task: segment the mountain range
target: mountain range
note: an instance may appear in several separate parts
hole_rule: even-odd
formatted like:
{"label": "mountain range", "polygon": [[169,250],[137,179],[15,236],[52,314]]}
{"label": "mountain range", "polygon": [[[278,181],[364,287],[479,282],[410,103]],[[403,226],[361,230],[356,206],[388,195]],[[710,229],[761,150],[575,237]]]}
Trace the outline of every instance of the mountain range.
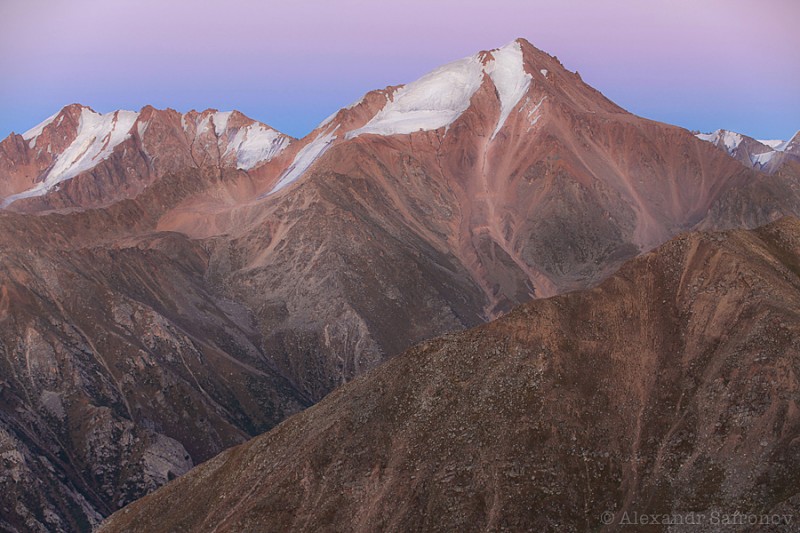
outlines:
{"label": "mountain range", "polygon": [[[0,388],[1,528],[47,531],[92,529],[106,516],[232,446],[264,432],[319,401],[350,380],[368,372],[420,342],[495,320],[529,301],[592,288],[631,259],[686,231],[754,228],[800,212],[797,137],[785,143],[753,141],[724,132],[705,136],[629,114],[563,67],[557,59],[521,40],[450,63],[409,84],[377,90],[331,116],[305,137],[296,140],[237,112],[142,109],[101,114],[75,103],[34,128],[0,141]],[[554,317],[552,338],[568,338],[577,318]],[[607,379],[630,379],[644,375],[623,369]],[[410,360],[407,354],[380,369],[400,368]],[[659,362],[666,345],[656,345],[652,357]],[[311,409],[282,429],[319,411]],[[645,497],[635,484],[629,497]]]}
{"label": "mountain range", "polygon": [[800,130],[789,141],[775,140],[759,140],[734,132],[723,130],[718,130],[709,134],[696,134],[698,138],[712,143],[725,151],[730,155],[750,167],[769,173],[773,173],[783,167],[788,160],[795,161],[800,161]]}

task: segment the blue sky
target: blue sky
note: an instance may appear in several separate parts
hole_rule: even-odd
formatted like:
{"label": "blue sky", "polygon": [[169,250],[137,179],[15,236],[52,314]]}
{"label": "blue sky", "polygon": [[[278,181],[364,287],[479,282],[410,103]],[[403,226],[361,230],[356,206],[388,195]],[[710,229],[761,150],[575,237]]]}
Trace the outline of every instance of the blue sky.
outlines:
{"label": "blue sky", "polygon": [[103,112],[119,109],[138,109],[147,104],[186,111],[193,108],[237,109],[291,135],[302,136],[335,110],[354,101],[368,90],[411,81],[440,64],[523,37],[553,55],[622,107],[646,117],[703,131],[725,128],[761,138],[789,138],[800,126],[800,63],[795,56],[800,48],[800,3],[795,0],[563,0],[559,1],[523,0],[410,0],[388,3],[359,0],[307,0],[303,2],[175,0],[0,0],[0,40],[3,80],[0,86],[0,136],[25,131],[70,102],[82,103]]}

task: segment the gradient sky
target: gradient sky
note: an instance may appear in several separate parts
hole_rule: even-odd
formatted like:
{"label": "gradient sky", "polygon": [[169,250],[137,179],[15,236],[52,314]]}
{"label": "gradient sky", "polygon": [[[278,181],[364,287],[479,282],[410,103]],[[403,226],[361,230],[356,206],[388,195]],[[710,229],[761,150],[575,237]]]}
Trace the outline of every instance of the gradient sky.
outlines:
{"label": "gradient sky", "polygon": [[558,57],[567,68],[579,71],[584,80],[626,109],[646,117],[707,132],[721,127],[761,138],[790,138],[800,127],[799,0],[399,0],[395,1],[329,0],[262,1],[250,0],[0,0],[0,138],[13,131],[23,132],[69,103],[80,102],[104,113],[118,108],[137,110],[147,104],[186,111],[193,108],[237,109],[291,135],[302,136],[333,111],[358,99],[368,90],[411,81],[441,64],[524,37],[538,47]]}

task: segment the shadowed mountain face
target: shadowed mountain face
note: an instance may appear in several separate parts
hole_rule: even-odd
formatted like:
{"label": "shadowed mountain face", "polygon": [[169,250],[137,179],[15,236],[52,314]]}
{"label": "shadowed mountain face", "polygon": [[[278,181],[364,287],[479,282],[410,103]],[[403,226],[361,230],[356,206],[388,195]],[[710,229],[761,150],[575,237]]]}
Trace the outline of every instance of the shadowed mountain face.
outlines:
{"label": "shadowed mountain face", "polygon": [[[71,249],[39,238],[31,249],[4,247],[0,281],[0,453],[3,461],[0,529],[16,527],[25,530],[87,530],[104,515],[186,472],[194,464],[271,427],[289,415],[310,405],[310,399],[263,357],[253,315],[240,304],[211,293],[205,276],[209,254],[200,245],[176,233],[156,235]],[[1,223],[20,222],[14,217],[2,217]],[[27,223],[23,235],[32,229]]]}
{"label": "shadowed mountain face", "polygon": [[12,135],[0,144],[0,365],[0,452],[11,475],[0,478],[2,517],[12,526],[46,530],[81,528],[231,445],[262,432],[356,376],[420,341],[486,322],[531,299],[593,286],[626,260],[689,228],[751,227],[800,211],[797,164],[789,160],[770,176],[749,168],[683,129],[635,117],[613,104],[550,56],[522,40],[445,66],[408,85],[376,91],[337,113],[303,139],[293,140],[236,112],[123,111],[102,115],[74,104],[23,135]]}
{"label": "shadowed mountain face", "polygon": [[623,514],[720,513],[798,514],[800,398],[800,220],[786,219],[754,231],[686,234],[631,262],[597,288],[528,303],[498,320],[471,330],[425,342],[329,395],[326,399],[262,436],[226,452],[107,519],[101,531],[288,531],[305,530],[375,531],[600,530],[604,511],[615,516],[606,530],[617,531]]}

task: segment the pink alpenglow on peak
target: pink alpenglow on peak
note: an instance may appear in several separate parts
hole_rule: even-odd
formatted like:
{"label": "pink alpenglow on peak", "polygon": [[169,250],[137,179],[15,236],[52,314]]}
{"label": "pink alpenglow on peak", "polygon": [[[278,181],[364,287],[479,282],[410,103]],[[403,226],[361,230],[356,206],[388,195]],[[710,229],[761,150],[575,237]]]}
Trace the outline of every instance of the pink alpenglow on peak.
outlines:
{"label": "pink alpenglow on peak", "polygon": [[[67,149],[58,156],[53,166],[43,175],[35,186],[27,190],[5,198],[0,206],[4,207],[20,199],[43,195],[54,188],[60,183],[90,169],[113,153],[114,148],[130,136],[130,131],[139,116],[137,112],[120,110],[112,113],[100,114],[89,108],[82,108],[76,137]],[[23,135],[31,148],[35,148],[38,137],[61,113],[48,119]]]}
{"label": "pink alpenglow on peak", "polygon": [[389,97],[385,106],[365,126],[347,133],[346,138],[352,138],[362,134],[390,135],[403,134],[448,128],[469,108],[472,98],[488,75],[495,87],[500,103],[500,116],[492,138],[501,130],[507,118],[529,89],[533,77],[524,69],[522,45],[516,40],[500,48],[490,51],[486,56],[478,54],[449,63],[400,88]]}
{"label": "pink alpenglow on peak", "polygon": [[[73,103],[21,135],[28,159],[35,162],[21,170],[11,172],[22,176],[10,176],[9,180],[19,184],[6,191],[0,207],[6,207],[19,200],[43,196],[59,188],[66,182],[84,173],[94,171],[114,156],[125,162],[123,166],[149,183],[147,175],[170,170],[170,160],[190,161],[189,166],[215,165],[249,171],[273,159],[287,148],[292,138],[234,111],[223,112],[212,110],[201,112],[191,111],[182,115],[172,110],[161,111],[147,106],[139,112],[121,110],[100,114],[87,107]],[[168,156],[161,154],[165,150],[172,151]]]}

